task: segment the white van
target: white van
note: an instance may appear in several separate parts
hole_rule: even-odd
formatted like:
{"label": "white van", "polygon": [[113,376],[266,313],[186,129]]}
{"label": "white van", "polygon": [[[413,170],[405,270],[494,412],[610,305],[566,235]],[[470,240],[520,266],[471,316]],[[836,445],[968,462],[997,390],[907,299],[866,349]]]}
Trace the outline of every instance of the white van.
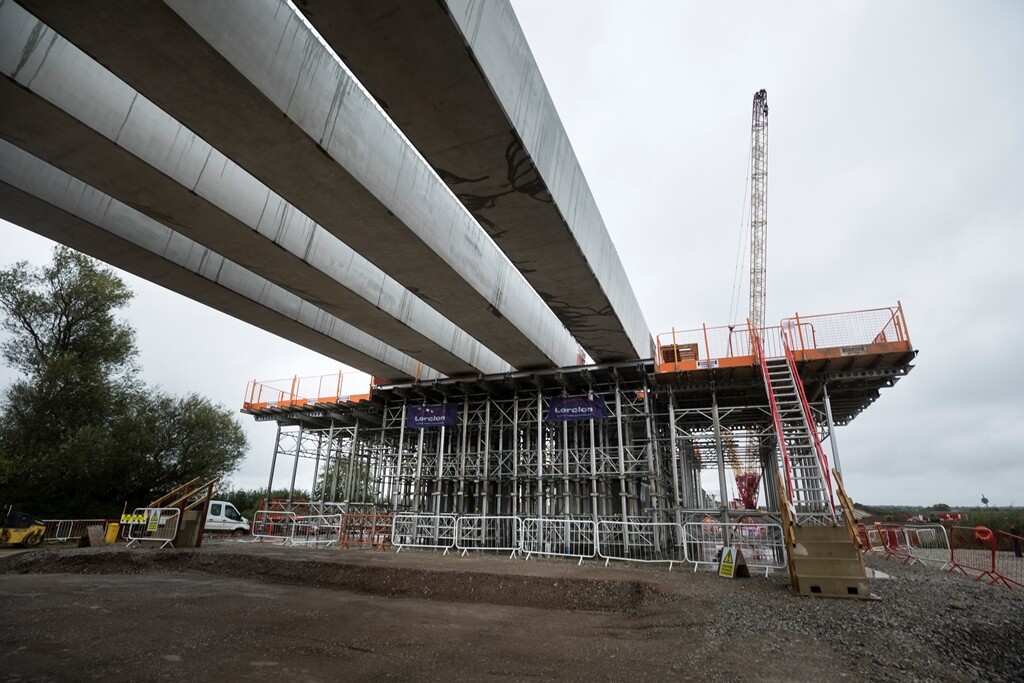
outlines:
{"label": "white van", "polygon": [[205,531],[216,533],[229,533],[233,535],[246,535],[250,533],[249,521],[241,515],[231,502],[217,500],[211,500],[209,505]]}

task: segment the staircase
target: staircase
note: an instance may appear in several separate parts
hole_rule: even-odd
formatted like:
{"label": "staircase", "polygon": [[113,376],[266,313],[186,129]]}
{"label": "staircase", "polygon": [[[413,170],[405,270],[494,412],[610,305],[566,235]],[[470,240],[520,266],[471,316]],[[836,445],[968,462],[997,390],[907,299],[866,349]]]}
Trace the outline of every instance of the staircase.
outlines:
{"label": "staircase", "polygon": [[777,473],[776,482],[782,504],[780,509],[792,592],[797,595],[836,598],[873,599],[861,551],[852,532],[856,527],[849,522],[852,518],[852,501],[849,516],[845,507],[847,499],[841,481],[837,481],[844,504],[844,515],[847,519],[847,526],[797,526],[794,522],[791,506],[787,498],[781,474]]}
{"label": "staircase", "polygon": [[815,424],[810,418],[811,414],[788,342],[783,331],[783,344],[786,356],[778,358],[765,358],[760,337],[756,338],[760,365],[769,398],[775,430],[777,434],[786,483],[786,495],[792,505],[796,524],[806,521],[830,524],[836,523],[826,457],[819,441]]}
{"label": "staircase", "polygon": [[816,428],[808,422],[797,383],[787,358],[766,359],[763,367],[767,387],[773,398],[773,409],[779,440],[783,444],[788,462],[784,462],[787,479],[788,496],[793,504],[798,521],[804,515],[820,516],[833,514],[828,484],[816,446]]}
{"label": "staircase", "polygon": [[793,562],[792,590],[797,595],[862,599],[870,598],[870,587],[861,555],[856,545],[851,541],[847,528],[832,526],[795,526],[793,530],[795,545],[789,549]]}

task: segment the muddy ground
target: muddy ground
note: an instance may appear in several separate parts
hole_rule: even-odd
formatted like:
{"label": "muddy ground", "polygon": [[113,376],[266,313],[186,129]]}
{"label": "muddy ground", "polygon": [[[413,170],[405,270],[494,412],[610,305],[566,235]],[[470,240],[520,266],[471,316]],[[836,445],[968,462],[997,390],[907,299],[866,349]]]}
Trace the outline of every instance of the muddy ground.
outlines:
{"label": "muddy ground", "polygon": [[829,600],[791,597],[783,575],[729,581],[713,575],[657,566],[636,567],[486,556],[462,557],[425,552],[285,548],[221,540],[197,550],[43,549],[0,557],[0,681],[193,681],[222,679],[326,681],[364,679],[448,680],[537,679],[776,681],[876,680],[1024,680],[1024,673],[998,651],[987,655],[993,631],[1021,645],[1024,593],[986,586],[931,569],[879,563],[894,579],[873,582],[879,601]]}

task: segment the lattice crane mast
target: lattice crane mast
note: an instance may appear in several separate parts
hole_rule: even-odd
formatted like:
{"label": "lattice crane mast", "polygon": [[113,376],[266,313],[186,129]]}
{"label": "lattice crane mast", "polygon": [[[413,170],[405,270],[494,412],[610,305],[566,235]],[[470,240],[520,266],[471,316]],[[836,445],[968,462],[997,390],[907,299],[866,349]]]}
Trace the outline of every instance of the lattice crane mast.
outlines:
{"label": "lattice crane mast", "polygon": [[767,170],[768,162],[767,139],[767,121],[768,115],[767,94],[765,89],[761,89],[753,96],[751,138],[751,212],[749,318],[754,329],[760,334],[765,324],[766,252],[767,203]]}

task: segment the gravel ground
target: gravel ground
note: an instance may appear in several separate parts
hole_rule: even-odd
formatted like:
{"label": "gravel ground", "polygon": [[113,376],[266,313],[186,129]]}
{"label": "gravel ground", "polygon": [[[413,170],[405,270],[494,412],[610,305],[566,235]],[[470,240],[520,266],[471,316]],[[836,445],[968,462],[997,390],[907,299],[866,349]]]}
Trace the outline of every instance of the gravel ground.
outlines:
{"label": "gravel ground", "polygon": [[[284,674],[306,680],[369,679],[472,680],[503,678],[657,680],[699,678],[715,681],[776,680],[1024,681],[1024,589],[1008,590],[931,568],[869,558],[868,564],[892,576],[871,582],[878,600],[864,601],[791,597],[784,574],[729,581],[709,573],[660,567],[515,560],[492,556],[453,557],[436,553],[323,550],[273,547],[225,541],[205,544],[201,550],[43,549],[0,559],[0,680],[202,680],[241,671],[254,680],[280,679]],[[132,641],[125,659],[124,634],[156,625],[183,636],[161,643]],[[303,638],[302,645],[281,645],[283,632]],[[117,641],[118,657],[104,650],[107,641]],[[209,644],[231,641],[230,655]]]}

